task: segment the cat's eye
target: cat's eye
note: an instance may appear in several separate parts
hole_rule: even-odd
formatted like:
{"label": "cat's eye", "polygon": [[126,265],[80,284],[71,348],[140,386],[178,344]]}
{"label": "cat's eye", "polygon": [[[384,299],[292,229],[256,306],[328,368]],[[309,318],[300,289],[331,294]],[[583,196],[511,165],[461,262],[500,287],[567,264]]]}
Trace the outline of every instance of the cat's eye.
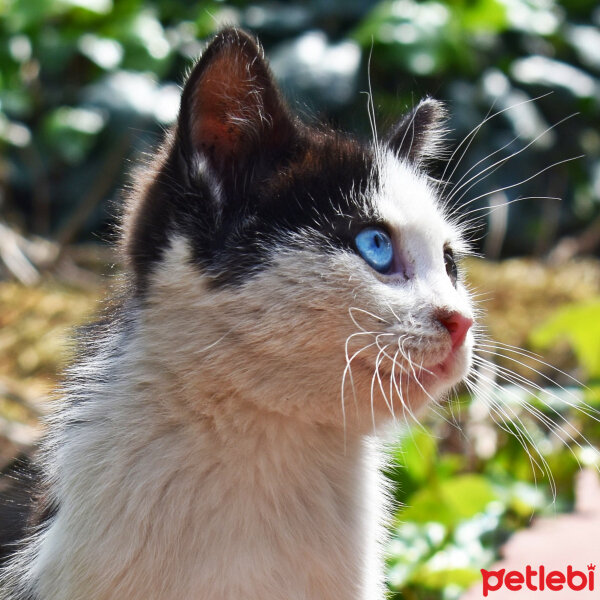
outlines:
{"label": "cat's eye", "polygon": [[357,251],[368,264],[374,269],[380,273],[385,273],[389,271],[391,267],[393,259],[393,245],[390,237],[383,229],[371,227],[363,229],[355,238],[355,243]]}
{"label": "cat's eye", "polygon": [[457,280],[458,276],[458,269],[455,261],[453,251],[449,248],[444,248],[444,259],[446,272],[452,283],[456,285]]}

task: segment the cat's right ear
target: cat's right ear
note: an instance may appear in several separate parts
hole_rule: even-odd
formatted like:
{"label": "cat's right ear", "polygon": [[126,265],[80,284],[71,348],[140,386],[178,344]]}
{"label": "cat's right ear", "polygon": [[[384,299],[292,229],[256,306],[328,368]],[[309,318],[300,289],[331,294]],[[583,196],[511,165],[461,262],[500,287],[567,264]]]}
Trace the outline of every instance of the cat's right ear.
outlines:
{"label": "cat's right ear", "polygon": [[228,186],[242,181],[246,184],[250,174],[259,172],[274,164],[284,149],[289,146],[295,132],[294,123],[274,81],[261,48],[251,36],[240,30],[231,28],[223,31],[214,38],[190,74],[183,91],[177,128],[177,139],[191,178],[198,176],[199,165],[206,164],[222,185]]}

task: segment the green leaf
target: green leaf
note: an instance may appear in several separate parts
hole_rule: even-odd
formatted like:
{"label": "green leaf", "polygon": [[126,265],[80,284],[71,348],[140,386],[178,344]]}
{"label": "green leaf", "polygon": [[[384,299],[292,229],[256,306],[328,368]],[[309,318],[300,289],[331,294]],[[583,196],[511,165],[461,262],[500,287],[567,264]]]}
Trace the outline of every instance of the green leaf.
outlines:
{"label": "green leaf", "polygon": [[497,499],[497,495],[488,481],[485,477],[473,474],[467,474],[444,481],[435,486],[432,484],[429,488],[418,491],[409,499],[408,506],[398,514],[398,520],[420,523],[433,521],[442,523],[449,526],[454,526],[464,519],[468,519],[483,511],[489,503]]}
{"label": "green leaf", "polygon": [[459,568],[439,570],[431,570],[424,566],[414,574],[411,580],[412,583],[417,583],[429,589],[443,589],[449,585],[455,585],[465,589],[482,578],[479,570],[472,568]]}
{"label": "green leaf", "polygon": [[425,482],[433,469],[436,461],[437,453],[437,445],[435,439],[429,432],[419,428],[411,432],[394,451],[394,458],[400,466],[405,468],[409,477],[418,482]]}
{"label": "green leaf", "polygon": [[461,23],[465,30],[472,32],[476,32],[499,33],[507,29],[509,24],[507,18],[505,5],[496,0],[480,0],[474,3],[466,2],[465,7],[460,16]]}
{"label": "green leaf", "polygon": [[572,348],[578,360],[584,366],[589,377],[600,377],[600,299],[569,305],[560,309],[545,323],[533,331],[529,339],[535,348],[543,350],[549,348],[562,340],[566,340]]}
{"label": "green leaf", "polygon": [[106,117],[102,112],[90,109],[62,106],[49,114],[44,124],[45,141],[67,162],[73,164],[80,162],[91,148],[97,135],[104,127],[106,123]]}

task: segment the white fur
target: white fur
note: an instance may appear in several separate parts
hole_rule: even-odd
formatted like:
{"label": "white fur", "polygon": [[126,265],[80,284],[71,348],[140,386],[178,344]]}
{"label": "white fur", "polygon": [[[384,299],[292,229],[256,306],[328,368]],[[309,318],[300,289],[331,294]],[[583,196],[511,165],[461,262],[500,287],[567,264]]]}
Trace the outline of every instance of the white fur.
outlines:
{"label": "white fur", "polygon": [[[384,539],[385,491],[379,470],[381,458],[373,428],[419,409],[431,394],[437,398],[464,375],[469,363],[471,336],[467,338],[450,373],[442,379],[423,376],[425,390],[414,381],[420,366],[435,365],[449,353],[449,336],[431,316],[437,307],[471,313],[467,292],[450,284],[443,263],[443,243],[459,243],[458,236],[440,214],[428,180],[386,154],[383,183],[373,192],[378,211],[393,232],[395,247],[402,252],[410,277],[391,280],[374,272],[361,258],[348,251],[325,255],[313,247],[299,245],[311,237],[300,234],[275,252],[274,264],[238,287],[213,289],[192,263],[187,240],[177,236],[153,276],[146,304],[130,306],[131,331],[113,336],[99,354],[78,368],[98,375],[86,401],[72,406],[57,427],[46,452],[59,514],[20,555],[7,576],[20,581],[20,589],[32,588],[42,600],[178,600],[192,598],[211,600],[374,600],[383,598],[381,548]],[[364,349],[347,368],[346,341],[352,354],[383,333],[382,342],[405,340],[418,367],[411,369],[400,355],[398,394],[386,394],[395,365],[374,346]],[[377,363],[385,384],[380,386],[374,368]],[[81,422],[70,427],[65,420]]]}

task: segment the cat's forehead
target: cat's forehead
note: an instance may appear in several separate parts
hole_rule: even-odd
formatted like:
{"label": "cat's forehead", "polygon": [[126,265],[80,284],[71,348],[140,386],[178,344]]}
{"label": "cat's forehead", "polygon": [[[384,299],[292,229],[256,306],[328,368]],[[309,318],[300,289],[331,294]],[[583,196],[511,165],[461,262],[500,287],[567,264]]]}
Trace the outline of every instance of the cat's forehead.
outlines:
{"label": "cat's forehead", "polygon": [[[361,203],[357,203],[357,198],[366,194],[368,190],[377,185],[379,175],[372,149],[352,138],[331,132],[323,133],[310,130],[301,144],[301,149],[296,151],[288,163],[284,164],[261,191],[265,193],[267,205],[280,204],[279,208],[296,218],[303,218],[297,212],[317,211],[324,215],[342,212],[350,214],[365,207]],[[297,206],[290,202],[290,198],[296,199]]]}
{"label": "cat's forehead", "polygon": [[439,205],[437,193],[430,178],[412,163],[399,157],[392,151],[384,146],[364,145],[355,140],[339,136],[323,136],[318,142],[312,141],[300,156],[274,178],[266,188],[267,205],[279,204],[278,208],[289,217],[303,221],[307,213],[317,211],[325,217],[332,218],[342,213],[349,218],[365,224],[376,220],[382,221],[391,228],[403,229],[426,226],[439,236],[454,237],[454,231],[445,218]]}
{"label": "cat's forehead", "polygon": [[418,232],[423,236],[429,237],[437,243],[454,243],[458,241],[458,234],[444,216],[436,190],[432,184],[431,179],[408,162],[397,158],[392,152],[384,152],[378,162],[378,185],[370,199],[381,218],[390,228],[401,234],[408,234]]}

